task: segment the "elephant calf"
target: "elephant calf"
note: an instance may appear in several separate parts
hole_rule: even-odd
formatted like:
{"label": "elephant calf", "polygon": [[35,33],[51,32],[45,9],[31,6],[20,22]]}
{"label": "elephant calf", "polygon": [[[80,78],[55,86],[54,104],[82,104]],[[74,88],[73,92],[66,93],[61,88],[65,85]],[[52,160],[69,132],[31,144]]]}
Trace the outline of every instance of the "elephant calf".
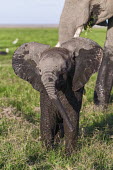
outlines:
{"label": "elephant calf", "polygon": [[45,144],[47,148],[53,147],[55,138],[59,133],[61,137],[65,136],[66,150],[69,154],[72,152],[76,145],[78,135],[79,125],[79,113],[81,108],[83,91],[85,83],[87,82],[92,74],[97,71],[100,64],[103,52],[101,47],[96,43],[91,40],[83,38],[77,38],[69,41],[63,44],[61,48],[54,47],[53,49],[49,47],[51,46],[33,42],[24,44],[18,48],[15,52],[13,56],[12,64],[15,72],[18,76],[27,81],[33,86],[33,88],[40,92],[40,98],[41,116],[40,125],[41,133],[41,137]]}

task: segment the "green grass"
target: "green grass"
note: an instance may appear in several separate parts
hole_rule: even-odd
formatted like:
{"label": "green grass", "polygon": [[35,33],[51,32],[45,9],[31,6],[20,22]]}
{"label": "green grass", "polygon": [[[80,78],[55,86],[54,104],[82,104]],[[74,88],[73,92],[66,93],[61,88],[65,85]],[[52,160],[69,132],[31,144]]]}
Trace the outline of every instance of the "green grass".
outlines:
{"label": "green grass", "polygon": [[[57,43],[58,35],[58,30],[53,28],[47,29],[46,28],[40,29],[18,29],[0,29],[0,50],[5,50],[5,48],[9,48],[9,54],[5,56],[0,56],[0,123],[0,169],[7,170],[49,170],[56,169],[73,170],[113,170],[113,96],[112,98],[108,110],[104,112],[94,107],[93,102],[93,91],[95,84],[96,78],[96,74],[92,76],[90,80],[86,86],[86,93],[83,97],[83,106],[81,111],[80,122],[80,133],[78,143],[78,148],[77,152],[70,157],[65,157],[64,146],[62,143],[59,147],[54,150],[46,151],[46,149],[41,145],[40,136],[39,124],[40,120],[40,103],[39,105],[40,98],[39,93],[32,88],[31,85],[17,77],[14,73],[11,64],[11,59],[14,52],[17,47],[24,43],[34,41],[46,44],[53,46]],[[96,41],[102,46],[104,45],[106,34],[105,36],[106,29],[93,29],[89,31],[82,33],[82,37],[90,38]],[[11,43],[17,38],[19,39],[18,43],[15,46]],[[113,95],[113,90],[112,92],[112,97]]]}

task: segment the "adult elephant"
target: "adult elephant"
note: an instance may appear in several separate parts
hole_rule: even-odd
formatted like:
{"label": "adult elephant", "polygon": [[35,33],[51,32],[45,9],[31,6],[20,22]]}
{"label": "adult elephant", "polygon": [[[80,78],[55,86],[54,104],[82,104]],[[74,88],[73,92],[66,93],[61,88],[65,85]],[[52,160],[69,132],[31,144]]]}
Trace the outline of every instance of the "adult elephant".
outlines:
{"label": "adult elephant", "polygon": [[[104,55],[101,67],[100,68],[96,83],[94,99],[95,104],[106,106],[109,102],[109,98],[113,83],[113,50],[112,52],[113,46],[113,0],[65,0],[64,8],[63,9],[60,20],[59,29],[59,42],[56,46],[61,46],[61,44],[67,41],[73,37],[78,37],[80,34],[84,26],[88,25],[92,26],[96,24],[102,23],[104,21],[108,19],[108,27],[106,40],[104,50]],[[106,67],[105,69],[103,68]]]}
{"label": "adult elephant", "polygon": [[60,20],[59,29],[59,41],[61,45],[64,41],[65,42],[75,36],[75,37],[79,36],[83,27],[88,24],[91,24],[92,27],[94,24],[98,24],[101,23],[107,19],[110,19],[113,15],[113,2],[112,0],[106,1],[108,0],[81,0],[83,1],[75,0],[65,0],[64,8],[63,9]]}
{"label": "adult elephant", "polygon": [[66,43],[62,44],[62,48],[50,48],[50,46],[32,42],[33,43],[28,43],[23,45],[16,50],[13,57],[13,62],[12,62],[14,70],[17,75],[23,79],[27,81],[38,91],[40,91],[41,120],[40,126],[41,130],[41,136],[47,148],[53,146],[54,141],[55,137],[58,133],[58,132],[62,132],[62,136],[65,135],[66,147],[66,152],[71,153],[75,147],[78,135],[79,121],[79,114],[82,102],[83,88],[85,84],[89,79],[92,74],[97,71],[103,54],[102,48],[96,43],[88,39],[82,38],[72,39]]}

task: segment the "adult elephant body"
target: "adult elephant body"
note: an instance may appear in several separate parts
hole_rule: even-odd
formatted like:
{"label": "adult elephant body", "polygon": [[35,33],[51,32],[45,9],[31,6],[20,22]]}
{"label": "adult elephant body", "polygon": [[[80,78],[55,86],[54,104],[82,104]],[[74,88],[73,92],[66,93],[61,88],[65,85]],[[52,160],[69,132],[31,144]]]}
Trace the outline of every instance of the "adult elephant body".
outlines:
{"label": "adult elephant body", "polygon": [[97,71],[102,57],[103,52],[100,46],[94,42],[88,39],[82,38],[77,38],[71,40],[66,43],[62,44],[62,48],[50,48],[50,46],[32,42],[33,43],[28,43],[23,45],[16,50],[13,57],[13,67],[16,74],[23,79],[29,82],[36,90],[40,91],[41,120],[40,126],[41,130],[41,135],[42,139],[46,145],[47,148],[53,146],[55,136],[60,132],[61,136],[65,135],[66,147],[67,152],[71,153],[75,147],[78,135],[79,121],[79,114],[82,102],[83,89],[85,84],[89,79],[92,74]]}
{"label": "adult elephant body", "polygon": [[[73,37],[79,37],[80,34],[84,26],[88,25],[92,26],[96,24],[98,24],[108,19],[108,26],[106,40],[104,48],[104,54],[103,59],[99,72],[96,83],[94,95],[94,102],[95,104],[100,106],[105,107],[108,105],[110,99],[110,95],[113,84],[113,63],[111,58],[113,58],[113,8],[113,0],[65,0],[64,8],[62,13],[61,15],[59,27],[59,42],[56,46],[61,46],[61,44],[67,41]],[[112,81],[107,81],[110,80]]]}
{"label": "adult elephant body", "polygon": [[82,1],[76,0],[65,0],[64,8],[61,15],[59,27],[59,40],[60,44],[61,44],[65,42],[75,36],[75,37],[80,35],[81,32],[83,27],[88,24],[91,24],[91,26],[95,24],[98,24],[112,17],[113,15],[113,2],[112,0],[106,1],[108,0],[80,0]]}

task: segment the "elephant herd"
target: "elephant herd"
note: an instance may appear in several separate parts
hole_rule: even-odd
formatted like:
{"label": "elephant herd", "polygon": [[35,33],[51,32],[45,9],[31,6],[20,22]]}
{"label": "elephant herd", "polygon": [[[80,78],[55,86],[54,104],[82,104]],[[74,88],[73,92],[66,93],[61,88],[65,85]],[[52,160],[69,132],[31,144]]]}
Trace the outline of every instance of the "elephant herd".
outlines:
{"label": "elephant herd", "polygon": [[[42,140],[47,148],[53,148],[55,139],[59,137],[65,137],[65,142],[66,152],[69,154],[73,152],[77,144],[78,133],[79,129],[79,115],[82,103],[82,99],[84,88],[84,86],[88,81],[92,74],[98,71],[98,75],[94,95],[94,103],[105,107],[108,103],[113,83],[113,50],[112,46],[113,30],[113,9],[113,2],[104,0],[82,0],[82,2],[78,0],[66,0],[63,11],[61,17],[59,27],[59,40],[58,47],[51,47],[48,45],[37,43],[36,42],[26,43],[20,46],[15,52],[13,56],[12,63],[13,68],[15,73],[21,78],[29,82],[33,87],[35,89],[40,92],[40,101],[41,113],[40,124],[41,136]],[[89,39],[85,38],[78,37],[82,28],[86,25],[92,20],[92,25],[96,23],[97,24],[106,20],[108,18],[108,26],[107,37],[104,49],[103,49],[95,42]]]}

